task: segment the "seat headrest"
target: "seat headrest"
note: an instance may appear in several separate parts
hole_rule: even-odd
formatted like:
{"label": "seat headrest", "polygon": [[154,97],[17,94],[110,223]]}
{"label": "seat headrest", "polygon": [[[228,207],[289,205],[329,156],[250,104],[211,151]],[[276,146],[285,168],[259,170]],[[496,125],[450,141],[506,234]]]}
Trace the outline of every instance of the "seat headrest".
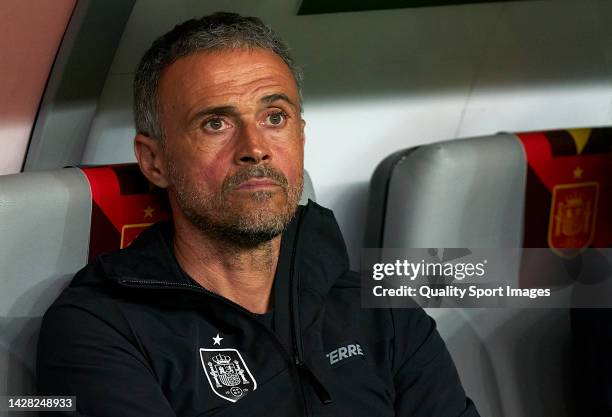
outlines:
{"label": "seat headrest", "polygon": [[102,253],[126,247],[145,229],[154,223],[161,220],[170,219],[170,210],[165,190],[160,189],[152,185],[141,172],[137,164],[113,165],[81,168],[88,180],[91,188],[92,200],[91,228],[89,250],[89,256],[90,260]]}
{"label": "seat headrest", "polygon": [[596,128],[495,135],[448,141],[398,151],[381,162],[372,177],[365,247],[549,247],[553,249],[577,247],[612,247],[612,128]]}

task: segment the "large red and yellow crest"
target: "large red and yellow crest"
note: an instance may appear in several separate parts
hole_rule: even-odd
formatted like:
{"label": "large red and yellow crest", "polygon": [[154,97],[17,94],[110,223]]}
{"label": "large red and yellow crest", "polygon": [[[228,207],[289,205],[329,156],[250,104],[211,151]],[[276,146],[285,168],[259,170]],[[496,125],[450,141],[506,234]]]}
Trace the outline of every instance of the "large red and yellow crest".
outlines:
{"label": "large red and yellow crest", "polygon": [[542,251],[525,251],[522,258],[520,284],[522,288],[570,285],[574,280],[566,271],[566,263],[558,263],[559,258],[570,262],[588,248],[603,248],[612,247],[612,128],[595,128],[523,133],[518,134],[527,160],[523,239],[523,248],[548,248],[550,252]]}
{"label": "large red and yellow crest", "polygon": [[574,257],[583,249],[587,247],[592,243],[595,231],[599,186],[598,182],[588,182],[584,183],[558,185],[553,188],[548,235],[548,244],[551,249],[563,257]]}
{"label": "large red and yellow crest", "polygon": [[599,128],[597,129],[577,129],[542,132],[523,133],[518,135],[524,149],[528,164],[527,171],[524,234],[524,248],[541,248],[548,247],[556,254],[565,257],[574,257],[587,247],[609,247],[612,243],[612,156],[612,128]]}

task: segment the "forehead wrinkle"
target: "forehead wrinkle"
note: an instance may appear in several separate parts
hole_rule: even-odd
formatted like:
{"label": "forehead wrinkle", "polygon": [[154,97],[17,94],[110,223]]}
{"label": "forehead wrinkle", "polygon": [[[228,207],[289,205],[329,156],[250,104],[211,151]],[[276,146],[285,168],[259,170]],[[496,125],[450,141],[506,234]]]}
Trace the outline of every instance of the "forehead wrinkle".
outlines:
{"label": "forehead wrinkle", "polygon": [[233,87],[240,88],[256,82],[276,82],[279,86],[284,85],[287,90],[293,90],[297,93],[297,86],[292,74],[287,66],[282,60],[272,53],[262,52],[273,60],[264,62],[258,61],[249,61],[249,57],[258,58],[253,56],[254,52],[244,58],[245,51],[237,53],[225,52],[228,60],[215,60],[213,65],[207,65],[207,70],[198,79],[204,78],[204,84],[214,86],[225,86],[224,91],[229,91]]}
{"label": "forehead wrinkle", "polygon": [[203,95],[206,95],[205,91],[211,89],[216,89],[221,90],[218,95],[234,95],[237,97],[264,95],[259,93],[261,90],[265,90],[269,93],[283,92],[281,93],[291,94],[291,88],[288,88],[287,83],[288,79],[281,80],[277,76],[261,71],[256,71],[257,77],[250,79],[243,79],[239,76],[233,76],[222,79],[215,80],[211,84],[203,86]]}
{"label": "forehead wrinkle", "polygon": [[[248,84],[261,83],[261,79],[252,82],[237,84],[233,83],[222,91],[220,94],[212,94],[208,93],[206,88],[200,89],[201,94],[197,94],[200,98],[196,99],[189,114],[201,114],[206,113],[215,108],[221,108],[225,110],[231,110],[232,113],[239,114],[247,109],[244,107],[252,108],[256,108],[263,105],[270,105],[275,101],[282,100],[297,108],[297,105],[289,98],[290,93],[281,85],[275,82],[271,82],[264,85],[257,85],[250,87],[246,87]],[[286,96],[287,100],[282,99]],[[219,88],[218,84],[215,89]]]}

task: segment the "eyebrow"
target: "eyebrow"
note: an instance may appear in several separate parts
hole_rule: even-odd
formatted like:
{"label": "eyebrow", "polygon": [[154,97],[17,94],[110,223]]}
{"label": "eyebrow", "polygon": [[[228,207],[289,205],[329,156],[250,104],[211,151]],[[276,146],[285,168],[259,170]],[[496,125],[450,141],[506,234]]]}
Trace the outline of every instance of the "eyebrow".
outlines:
{"label": "eyebrow", "polygon": [[[201,119],[209,115],[213,115],[218,114],[234,115],[238,114],[238,109],[234,106],[229,105],[227,106],[213,106],[202,109],[195,114],[190,120],[195,121]],[[286,95],[282,93],[275,93],[262,97],[258,102],[268,105],[280,100],[285,101],[295,109],[299,111],[299,107]]]}
{"label": "eyebrow", "polygon": [[207,107],[197,112],[191,119],[195,121],[209,115],[218,114],[237,114],[237,109],[233,106],[213,106],[211,107]]}
{"label": "eyebrow", "polygon": [[270,104],[276,101],[281,100],[286,102],[297,110],[299,107],[286,95],[282,93],[274,93],[276,94],[271,94],[263,97],[259,101],[265,104]]}

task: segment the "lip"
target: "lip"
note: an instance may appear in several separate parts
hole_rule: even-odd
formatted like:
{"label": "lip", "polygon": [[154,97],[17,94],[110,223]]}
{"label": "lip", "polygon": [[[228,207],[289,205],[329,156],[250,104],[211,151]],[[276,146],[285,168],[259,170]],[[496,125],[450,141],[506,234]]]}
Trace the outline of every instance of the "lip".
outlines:
{"label": "lip", "polygon": [[250,190],[262,188],[272,188],[281,186],[275,181],[267,178],[261,179],[254,178],[241,183],[236,189],[243,190]]}

